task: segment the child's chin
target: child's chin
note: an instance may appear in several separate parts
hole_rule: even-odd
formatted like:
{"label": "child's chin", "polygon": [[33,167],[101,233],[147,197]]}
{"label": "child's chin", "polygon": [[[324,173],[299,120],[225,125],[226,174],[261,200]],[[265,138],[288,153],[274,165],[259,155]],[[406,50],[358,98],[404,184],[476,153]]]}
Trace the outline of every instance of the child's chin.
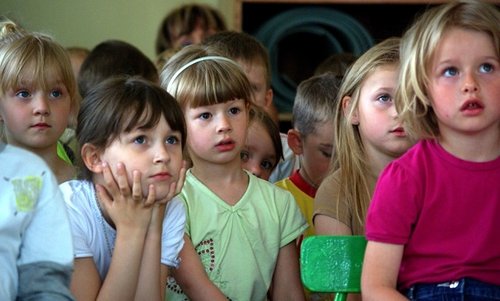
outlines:
{"label": "child's chin", "polygon": [[168,196],[169,192],[169,188],[167,187],[161,187],[156,189],[156,199],[159,200],[163,200]]}

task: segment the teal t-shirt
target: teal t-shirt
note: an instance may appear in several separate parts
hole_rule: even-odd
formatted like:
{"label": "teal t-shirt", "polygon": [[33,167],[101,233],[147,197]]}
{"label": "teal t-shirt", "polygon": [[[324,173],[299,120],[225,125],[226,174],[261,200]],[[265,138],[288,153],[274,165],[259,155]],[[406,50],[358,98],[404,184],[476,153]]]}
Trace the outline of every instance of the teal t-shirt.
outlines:
{"label": "teal t-shirt", "polygon": [[[293,197],[290,193],[254,176],[247,172],[249,179],[249,184],[245,193],[237,203],[232,206],[223,201],[188,171],[181,196],[185,204],[187,216],[186,225],[186,232],[190,237],[212,282],[231,300],[265,300],[272,278],[277,258],[280,248],[295,240],[307,227],[307,223],[303,217]],[[182,291],[173,278],[169,278],[167,286],[167,300],[186,300]]]}

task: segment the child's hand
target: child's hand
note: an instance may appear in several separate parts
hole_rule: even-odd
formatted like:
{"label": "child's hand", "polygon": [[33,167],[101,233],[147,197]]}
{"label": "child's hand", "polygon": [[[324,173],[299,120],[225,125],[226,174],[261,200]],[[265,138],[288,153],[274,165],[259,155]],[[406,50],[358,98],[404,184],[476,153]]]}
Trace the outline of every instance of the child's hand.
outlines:
{"label": "child's hand", "polygon": [[102,203],[114,224],[117,230],[122,227],[140,229],[147,229],[151,219],[152,211],[155,200],[155,191],[153,185],[150,185],[148,193],[146,198],[144,198],[141,183],[141,174],[138,170],[133,172],[133,178],[132,189],[130,187],[125,166],[121,163],[118,164],[115,177],[106,162],[103,167],[104,186],[96,185],[97,192]]}
{"label": "child's hand", "polygon": [[170,186],[168,195],[164,199],[157,201],[153,207],[153,211],[152,218],[150,224],[150,230],[153,229],[160,230],[161,232],[164,217],[165,213],[166,205],[173,197],[181,192],[185,179],[187,168],[186,169],[187,164],[186,161],[183,161],[183,165],[180,170],[177,182],[172,182]]}

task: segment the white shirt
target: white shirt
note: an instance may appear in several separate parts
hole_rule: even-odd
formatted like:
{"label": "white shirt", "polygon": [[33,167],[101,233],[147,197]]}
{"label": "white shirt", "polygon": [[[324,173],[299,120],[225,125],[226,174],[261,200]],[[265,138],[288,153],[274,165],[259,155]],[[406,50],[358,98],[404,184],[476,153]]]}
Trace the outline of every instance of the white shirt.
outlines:
{"label": "white shirt", "polygon": [[[60,185],[68,210],[72,230],[75,253],[74,258],[93,257],[95,263],[102,279],[104,279],[109,269],[112,254],[116,237],[116,230],[109,225],[104,219],[98,206],[95,189],[92,182],[80,180],[71,180]],[[183,246],[183,239],[186,216],[184,206],[181,200],[175,197],[167,205],[163,225],[161,259],[161,263],[173,267],[177,267],[179,263],[178,255]]]}

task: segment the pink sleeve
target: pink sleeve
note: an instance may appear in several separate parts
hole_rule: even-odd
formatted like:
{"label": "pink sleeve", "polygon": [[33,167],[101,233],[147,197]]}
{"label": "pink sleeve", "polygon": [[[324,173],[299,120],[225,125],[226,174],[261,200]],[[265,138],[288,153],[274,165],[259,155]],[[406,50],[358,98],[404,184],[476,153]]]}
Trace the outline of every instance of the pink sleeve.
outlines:
{"label": "pink sleeve", "polygon": [[406,244],[412,231],[413,226],[417,221],[421,205],[421,193],[423,190],[418,177],[409,168],[405,168],[399,161],[394,161],[388,165],[379,177],[368,211],[366,221],[366,236],[368,240],[397,244]]}

